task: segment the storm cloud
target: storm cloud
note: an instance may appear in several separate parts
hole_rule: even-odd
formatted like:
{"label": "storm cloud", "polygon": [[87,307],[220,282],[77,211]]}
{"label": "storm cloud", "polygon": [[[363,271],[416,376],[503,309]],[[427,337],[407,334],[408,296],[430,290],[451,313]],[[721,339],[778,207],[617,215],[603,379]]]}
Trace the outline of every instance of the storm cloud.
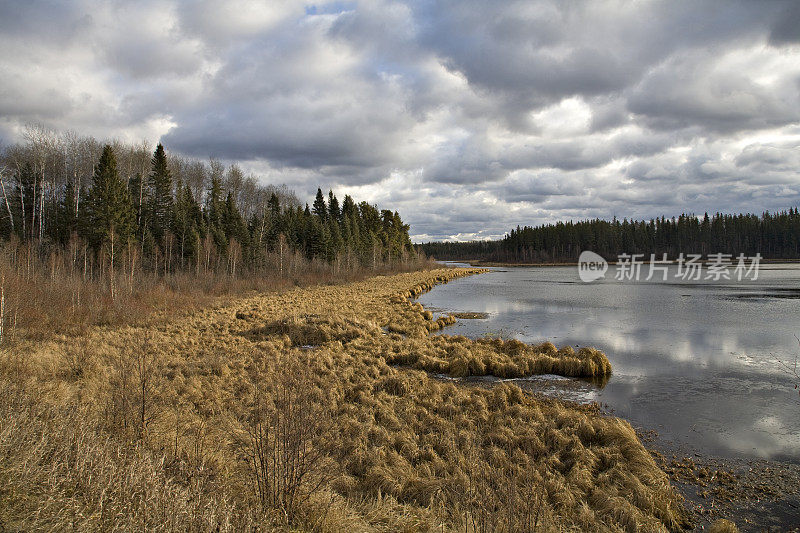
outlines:
{"label": "storm cloud", "polygon": [[235,161],[272,183],[286,183],[308,198],[320,185],[398,210],[410,224],[414,240],[496,238],[515,225],[588,217],[650,217],[691,212],[757,212],[800,205],[800,12],[797,2],[551,1],[499,2],[464,1],[339,1],[330,3],[233,1],[35,2],[0,2],[0,142],[17,142],[26,123],[37,122],[52,128],[130,140],[161,140],[169,150],[193,157]]}

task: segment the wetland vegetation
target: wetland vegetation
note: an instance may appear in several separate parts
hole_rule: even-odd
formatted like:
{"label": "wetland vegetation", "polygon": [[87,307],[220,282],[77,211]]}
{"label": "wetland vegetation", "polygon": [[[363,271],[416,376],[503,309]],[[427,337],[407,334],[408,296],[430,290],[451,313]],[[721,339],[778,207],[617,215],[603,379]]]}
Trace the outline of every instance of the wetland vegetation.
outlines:
{"label": "wetland vegetation", "polygon": [[463,387],[431,377],[428,372],[522,374],[546,371],[575,376],[610,372],[606,356],[595,350],[558,350],[553,346],[430,335],[437,320],[408,298],[453,278],[481,272],[470,268],[418,272],[248,296],[150,324],[90,328],[79,337],[63,334],[35,342],[25,341],[2,353],[3,402],[0,417],[0,518],[6,530],[55,529],[241,530],[255,527],[327,531],[467,530],[472,531],[559,531],[563,530],[680,531],[690,524],[682,499],[627,421],[600,413],[597,408],[528,395],[515,385],[504,384],[488,389]]}

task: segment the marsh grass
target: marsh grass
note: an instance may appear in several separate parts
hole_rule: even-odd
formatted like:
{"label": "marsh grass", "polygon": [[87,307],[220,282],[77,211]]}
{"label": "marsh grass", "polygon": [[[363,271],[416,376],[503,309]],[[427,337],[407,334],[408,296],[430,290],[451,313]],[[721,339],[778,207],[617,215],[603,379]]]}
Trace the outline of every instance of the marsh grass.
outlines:
{"label": "marsh grass", "polygon": [[739,530],[734,523],[724,519],[721,519],[714,522],[709,528],[709,533],[739,533]]}
{"label": "marsh grass", "polygon": [[609,373],[608,362],[600,352],[559,350],[550,344],[530,346],[514,341],[428,335],[431,319],[422,307],[407,300],[438,283],[478,271],[452,269],[377,277],[344,285],[318,286],[239,299],[230,304],[194,310],[172,320],[143,325],[89,329],[77,345],[74,336],[61,335],[45,342],[21,342],[0,354],[4,390],[12,400],[0,406],[0,518],[6,530],[73,529],[232,531],[274,529],[316,531],[679,531],[688,524],[681,499],[626,421],[600,414],[595,408],[533,398],[514,385],[501,384],[491,389],[461,387],[432,378],[428,373],[519,375],[543,371],[573,375]]}
{"label": "marsh grass", "polygon": [[6,531],[78,530],[153,531],[232,531],[247,528],[251,521],[214,486],[212,479],[200,476],[186,482],[177,482],[171,474],[168,457],[143,447],[125,444],[98,427],[84,405],[68,402],[56,407],[3,381],[0,385],[3,401],[0,405],[0,523]]}

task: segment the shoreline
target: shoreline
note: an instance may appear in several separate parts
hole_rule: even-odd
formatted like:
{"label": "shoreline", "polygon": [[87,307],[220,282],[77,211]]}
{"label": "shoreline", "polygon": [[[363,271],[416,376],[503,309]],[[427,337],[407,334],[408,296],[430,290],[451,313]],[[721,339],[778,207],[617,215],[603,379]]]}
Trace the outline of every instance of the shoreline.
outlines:
{"label": "shoreline", "polygon": [[[524,267],[576,267],[580,264],[577,262],[553,262],[531,263],[516,263],[476,260],[436,260],[444,264],[451,263],[459,263],[468,264],[472,268],[497,267],[503,268]],[[800,259],[762,259],[760,261],[761,266],[781,264],[800,264]],[[706,260],[696,263],[704,266],[712,263]],[[678,265],[676,261],[670,260],[668,265]],[[608,265],[619,265],[614,261],[608,261]],[[644,261],[641,265],[648,265],[649,261]]]}
{"label": "shoreline", "polygon": [[[64,499],[49,493],[82,495],[89,490],[122,498],[124,493],[107,491],[104,484],[124,476],[119,471],[86,488],[71,477],[83,473],[65,470],[49,485],[60,453],[70,453],[111,473],[124,466],[97,456],[96,442],[110,442],[124,450],[133,444],[161,482],[143,478],[145,485],[185,494],[179,502],[197,502],[218,512],[202,516],[212,524],[223,516],[244,527],[246,520],[281,520],[251,498],[248,463],[237,450],[247,449],[253,401],[281,386],[290,386],[286,364],[299,365],[303,397],[328,399],[308,406],[316,415],[306,421],[312,429],[328,423],[337,436],[320,442],[329,458],[325,471],[336,475],[314,494],[313,505],[296,509],[296,525],[325,519],[330,530],[370,530],[390,523],[393,530],[413,528],[463,530],[465,520],[479,520],[488,530],[510,522],[515,530],[534,518],[543,529],[576,528],[587,530],[638,524],[650,531],[679,531],[689,524],[678,495],[627,421],[587,408],[528,396],[517,387],[503,384],[481,392],[438,381],[431,372],[438,369],[454,376],[474,374],[519,375],[553,370],[570,376],[607,372],[605,356],[595,351],[559,351],[549,342],[535,347],[516,342],[474,341],[461,337],[429,335],[436,321],[407,297],[459,276],[478,273],[479,269],[442,269],[378,277],[341,285],[310,287],[237,299],[226,305],[193,311],[186,316],[153,327],[93,328],[77,349],[67,336],[28,348],[23,388],[8,383],[19,399],[0,408],[8,410],[33,402],[50,415],[41,420],[56,427],[38,432],[37,418],[10,433],[14,438],[46,439],[47,449],[64,451],[30,458],[39,449],[16,445],[6,462],[39,465],[30,477],[13,477],[0,467],[0,481],[10,490],[0,494],[1,519],[12,529],[45,499],[52,510],[77,508],[86,521],[100,516],[92,498]],[[144,337],[155,369],[144,428],[137,434],[138,414],[115,410],[115,399],[127,389],[118,365],[139,352]],[[70,433],[75,426],[87,433],[76,449]],[[128,498],[104,501],[105,508],[124,507]],[[314,509],[322,500],[331,508],[321,519]],[[8,419],[24,425],[26,415],[13,411]],[[158,509],[144,508],[126,512],[155,513]]]}
{"label": "shoreline", "polygon": [[[716,520],[725,519],[733,522],[744,531],[798,531],[793,528],[800,518],[800,462],[774,459],[734,457],[704,453],[701,449],[662,438],[656,429],[633,426],[639,440],[684,499],[684,506],[691,516],[693,524],[689,531],[706,531]],[[540,401],[561,403],[581,409],[596,409],[597,416],[609,416],[626,420],[594,402],[580,402],[550,391],[544,392],[522,386],[523,391]],[[455,379],[440,375],[439,379],[455,382],[458,386],[490,389],[501,385],[504,381],[487,379]],[[569,387],[569,383],[558,380],[551,382],[554,388]]]}
{"label": "shoreline", "polygon": [[[800,460],[770,459],[751,457],[740,457],[710,454],[699,448],[661,438],[656,428],[635,428],[638,438],[685,499],[685,506],[692,516],[694,524],[693,531],[702,531],[721,518],[731,520],[745,531],[800,531],[796,524],[800,524]],[[523,385],[522,389],[533,396],[575,405],[598,405],[594,402],[585,403],[570,398],[569,382],[548,379],[548,386],[558,390],[543,392]],[[486,378],[454,380],[459,386],[489,388],[496,387],[509,380]],[[614,412],[597,406],[604,415],[619,417]],[[451,313],[446,309],[436,309],[442,314]],[[570,266],[566,265],[525,265],[530,266]],[[580,378],[570,378],[576,381],[587,381]],[[440,379],[453,379],[443,375]],[[560,397],[559,392],[568,393]],[[446,329],[440,333],[447,335]]]}

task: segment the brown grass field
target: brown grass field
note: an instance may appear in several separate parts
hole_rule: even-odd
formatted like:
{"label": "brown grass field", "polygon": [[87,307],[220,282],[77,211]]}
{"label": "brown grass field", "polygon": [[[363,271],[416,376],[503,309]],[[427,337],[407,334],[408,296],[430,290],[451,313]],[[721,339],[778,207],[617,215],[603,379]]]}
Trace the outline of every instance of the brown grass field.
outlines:
{"label": "brown grass field", "polygon": [[600,414],[597,409],[535,398],[506,383],[490,389],[463,387],[428,376],[430,372],[461,376],[490,374],[503,377],[548,373],[603,379],[612,367],[602,352],[498,340],[428,335],[456,320],[446,316],[434,321],[430,313],[407,299],[455,277],[481,272],[475,269],[446,269],[377,277],[341,285],[324,285],[246,297],[149,324],[89,328],[85,333],[19,343],[0,356],[0,531],[79,530],[216,531],[614,531],[637,532],[680,531],[690,525],[680,497],[626,421]]}

